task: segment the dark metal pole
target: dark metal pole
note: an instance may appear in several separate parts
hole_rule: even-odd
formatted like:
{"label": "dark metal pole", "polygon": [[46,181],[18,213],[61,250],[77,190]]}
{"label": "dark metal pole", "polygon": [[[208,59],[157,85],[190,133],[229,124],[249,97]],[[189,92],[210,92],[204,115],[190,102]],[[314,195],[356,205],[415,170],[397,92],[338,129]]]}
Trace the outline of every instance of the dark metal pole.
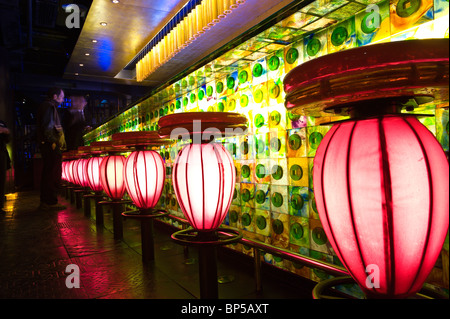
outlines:
{"label": "dark metal pole", "polygon": [[122,215],[121,215],[123,208],[122,210],[123,204],[120,202],[112,202],[113,210],[113,225],[114,239],[123,239],[123,226]]}
{"label": "dark metal pole", "polygon": [[84,197],[84,216],[90,218],[91,214],[91,203],[90,199],[91,195],[87,194]]}
{"label": "dark metal pole", "polygon": [[[199,252],[198,250],[199,258],[200,294],[200,299],[217,299],[218,297],[217,265],[217,255],[215,246],[206,244],[199,246]],[[217,240],[217,234],[214,232],[204,232],[206,233],[199,232],[198,236],[199,240],[204,241],[210,241]]]}
{"label": "dark metal pole", "polygon": [[99,199],[101,198],[96,198],[95,206],[96,214],[96,225],[99,226],[103,226],[104,222],[102,206],[99,202]]}
{"label": "dark metal pole", "polygon": [[147,219],[145,218],[141,220],[141,231],[142,253],[142,258],[143,262],[150,262],[154,260],[154,247],[153,224],[153,219]]}

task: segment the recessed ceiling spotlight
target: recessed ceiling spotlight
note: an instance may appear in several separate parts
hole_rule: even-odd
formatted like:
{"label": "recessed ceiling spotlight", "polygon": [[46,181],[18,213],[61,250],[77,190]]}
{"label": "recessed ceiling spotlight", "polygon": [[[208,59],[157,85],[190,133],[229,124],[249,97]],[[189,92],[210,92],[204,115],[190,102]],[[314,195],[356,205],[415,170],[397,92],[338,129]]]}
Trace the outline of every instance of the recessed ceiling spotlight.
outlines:
{"label": "recessed ceiling spotlight", "polygon": [[106,26],[107,24],[107,22],[100,22],[101,27],[102,26]]}
{"label": "recessed ceiling spotlight", "polygon": [[121,2],[118,0],[112,0],[112,3],[117,4]]}
{"label": "recessed ceiling spotlight", "polygon": [[93,44],[94,43],[96,43],[99,42],[95,39],[92,39]]}
{"label": "recessed ceiling spotlight", "polygon": [[75,73],[75,76],[78,76],[79,74],[80,73]]}
{"label": "recessed ceiling spotlight", "polygon": [[90,53],[85,53],[85,56],[90,56]]}
{"label": "recessed ceiling spotlight", "polygon": [[85,65],[82,63],[80,63],[79,66],[82,67]]}

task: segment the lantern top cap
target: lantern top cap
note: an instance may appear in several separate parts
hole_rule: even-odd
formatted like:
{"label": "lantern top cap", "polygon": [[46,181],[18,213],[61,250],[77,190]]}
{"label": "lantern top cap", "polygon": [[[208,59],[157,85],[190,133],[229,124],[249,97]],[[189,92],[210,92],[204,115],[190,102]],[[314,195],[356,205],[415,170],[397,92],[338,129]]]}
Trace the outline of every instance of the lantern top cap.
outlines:
{"label": "lantern top cap", "polygon": [[354,106],[360,102],[382,98],[390,98],[407,97],[419,99],[438,100],[443,102],[448,101],[448,89],[449,39],[422,39],[374,44],[337,52],[303,63],[292,70],[285,77],[283,83],[286,94],[285,107],[294,113],[298,114],[322,116],[326,112],[348,115],[341,112],[350,103]]}
{"label": "lantern top cap", "polygon": [[62,154],[62,158],[65,159],[73,159],[78,158],[80,157],[77,150],[69,150],[71,151],[67,151]]}
{"label": "lantern top cap", "polygon": [[99,141],[91,143],[91,152],[94,153],[113,153],[121,152],[125,152],[129,151],[125,148],[114,147],[113,141]]}
{"label": "lantern top cap", "polygon": [[112,135],[112,146],[117,147],[124,147],[147,146],[159,146],[171,144],[173,140],[161,138],[157,132],[153,131],[137,131],[135,132],[127,132],[117,133]]}
{"label": "lantern top cap", "polygon": [[163,116],[158,122],[159,128],[158,134],[162,137],[167,137],[177,135],[213,134],[220,134],[222,137],[227,136],[232,136],[244,134],[247,132],[247,127],[248,119],[243,115],[238,113],[224,112],[186,112]]}

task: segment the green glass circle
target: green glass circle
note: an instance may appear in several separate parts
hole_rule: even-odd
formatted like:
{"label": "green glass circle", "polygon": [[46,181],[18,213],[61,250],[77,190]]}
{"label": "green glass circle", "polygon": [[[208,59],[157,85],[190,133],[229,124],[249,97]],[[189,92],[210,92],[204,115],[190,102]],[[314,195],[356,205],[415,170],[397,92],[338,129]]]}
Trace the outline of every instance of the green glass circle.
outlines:
{"label": "green glass circle", "polygon": [[327,238],[325,233],[323,229],[321,227],[317,227],[313,229],[312,233],[312,237],[315,243],[319,245],[322,245],[326,243],[327,242]]}
{"label": "green glass circle", "polygon": [[218,93],[222,93],[224,88],[223,82],[219,81],[216,84],[216,90]]}
{"label": "green glass circle", "polygon": [[270,120],[273,125],[277,125],[279,124],[281,120],[281,116],[280,112],[279,112],[275,110],[270,113]]}
{"label": "green glass circle", "polygon": [[223,103],[224,102],[219,102],[218,105],[218,110],[219,112],[223,112],[225,107]]}
{"label": "green glass circle", "polygon": [[258,77],[262,75],[263,71],[263,67],[260,63],[256,63],[253,67],[252,69],[252,73],[254,77]]}
{"label": "green glass circle", "polygon": [[208,85],[206,89],[206,93],[208,97],[212,96],[213,92],[213,87],[210,85]]}
{"label": "green glass circle", "polygon": [[191,93],[190,98],[190,103],[195,103],[196,99],[196,95],[193,93]]}
{"label": "green glass circle", "polygon": [[[375,30],[379,28],[379,25],[376,25],[376,23],[369,22],[373,19],[374,20],[382,21],[381,20],[381,15],[377,12],[368,12],[363,18],[361,22],[361,30],[366,34],[370,34],[374,32]],[[376,20],[373,15],[377,15],[378,16]]]}
{"label": "green glass circle", "polygon": [[169,107],[167,104],[164,108],[164,115],[167,115],[169,111]]}
{"label": "green glass circle", "polygon": [[187,83],[186,79],[183,79],[181,83],[181,86],[184,90],[187,86]]}
{"label": "green glass circle", "polygon": [[254,122],[255,126],[258,128],[262,127],[264,124],[264,118],[261,114],[257,114],[255,117]]}
{"label": "green glass circle", "polygon": [[265,150],[265,144],[263,140],[261,139],[257,139],[256,142],[256,149],[258,154],[263,153]]}
{"label": "green glass circle", "polygon": [[237,199],[237,190],[235,186],[233,194],[233,200]]}
{"label": "green glass circle", "polygon": [[243,165],[241,169],[241,173],[242,177],[247,178],[250,176],[250,167],[247,165]]}
{"label": "green glass circle", "polygon": [[183,100],[183,106],[187,106],[189,101],[188,97],[184,97]]}
{"label": "green glass circle", "polygon": [[272,228],[275,233],[279,235],[279,234],[283,233],[284,228],[283,224],[280,220],[276,219],[272,221]]}
{"label": "green glass circle", "polygon": [[310,56],[314,56],[319,52],[321,48],[321,44],[319,40],[320,39],[314,38],[310,40],[307,45],[306,51],[309,57]]}
{"label": "green glass circle", "polygon": [[256,176],[259,178],[264,178],[266,175],[266,169],[264,165],[262,164],[258,164],[256,167]]}
{"label": "green glass circle", "polygon": [[175,91],[173,87],[170,87],[169,90],[169,95],[171,96],[175,94]]}
{"label": "green glass circle", "polygon": [[193,86],[195,84],[195,80],[194,76],[189,76],[188,80],[189,82],[189,86]]}
{"label": "green glass circle", "polygon": [[257,103],[261,103],[263,100],[264,94],[261,89],[257,89],[253,94],[254,101]]}
{"label": "green glass circle", "polygon": [[309,144],[312,148],[317,149],[319,145],[323,138],[323,135],[319,132],[312,132],[309,137]]}
{"label": "green glass circle", "polygon": [[250,200],[251,196],[250,191],[247,189],[243,189],[241,192],[241,197],[244,202],[248,202]]}
{"label": "green glass circle", "polygon": [[158,110],[155,110],[154,112],[154,116],[156,119],[159,115]]}
{"label": "green glass circle", "polygon": [[230,211],[230,216],[229,214],[230,220],[230,221],[234,223],[238,221],[238,214],[235,210],[231,210],[233,211]]}
{"label": "green glass circle", "polygon": [[299,210],[303,208],[304,202],[303,197],[299,194],[293,194],[291,197],[291,207],[297,210]]}
{"label": "green glass circle", "polygon": [[175,105],[176,104],[172,103],[170,105],[170,110],[172,113],[175,109]]}
{"label": "green glass circle", "polygon": [[292,237],[298,240],[302,238],[304,234],[304,231],[302,225],[296,222],[292,224],[291,227],[290,233]]}
{"label": "green glass circle", "polygon": [[280,139],[276,137],[272,137],[274,138],[271,138],[270,143],[271,151],[274,152],[279,152],[281,148],[281,144],[282,144]]}
{"label": "green glass circle", "polygon": [[228,101],[227,108],[228,106],[228,111],[234,111],[236,107],[236,100],[234,99],[230,99],[232,100]]}
{"label": "green glass circle", "polygon": [[242,224],[245,226],[249,226],[251,223],[251,216],[247,213],[243,213],[242,216]]}
{"label": "green glass circle", "polygon": [[278,165],[274,165],[272,168],[272,177],[276,180],[280,180],[283,176],[283,169],[282,167]]}
{"label": "green glass circle", "polygon": [[242,94],[240,98],[240,103],[241,107],[246,107],[248,104],[248,100],[249,100],[247,95],[246,94]]}
{"label": "green glass circle", "polygon": [[342,26],[338,26],[340,27],[335,28],[331,36],[331,43],[335,46],[339,46],[341,45],[347,40],[348,36],[348,32],[346,28]]}
{"label": "green glass circle", "polygon": [[271,200],[273,205],[276,207],[281,207],[283,203],[283,197],[280,193],[276,192],[273,194],[272,195]]}
{"label": "green glass circle", "polygon": [[296,134],[293,134],[289,136],[288,142],[289,148],[293,150],[297,150],[301,147],[302,143],[300,135]]}
{"label": "green glass circle", "polygon": [[396,12],[398,16],[402,18],[406,18],[418,11],[421,5],[421,0],[399,0],[396,6]]}
{"label": "green glass circle", "polygon": [[288,111],[288,113],[287,113],[290,120],[293,121],[298,121],[296,120],[300,119],[301,116],[297,114],[291,113],[293,112]]}
{"label": "green glass circle", "polygon": [[256,202],[259,204],[263,204],[265,202],[266,196],[265,192],[261,190],[258,190],[255,195]]}
{"label": "green glass circle", "polygon": [[243,71],[240,71],[238,75],[239,83],[245,83],[248,79],[248,72],[245,70],[241,70]]}
{"label": "green glass circle", "polygon": [[303,171],[301,167],[299,165],[295,164],[290,167],[290,177],[295,181],[297,181],[301,179],[303,175]]}
{"label": "green glass circle", "polygon": [[180,109],[181,107],[181,100],[176,100],[176,104],[174,105],[176,105],[176,109]]}
{"label": "green glass circle", "polygon": [[298,59],[299,55],[299,53],[297,49],[295,48],[290,48],[286,53],[286,62],[290,64],[292,64]]}
{"label": "green glass circle", "polygon": [[227,77],[227,88],[229,89],[233,89],[235,85],[235,80],[232,76],[228,76],[230,77]]}
{"label": "green glass circle", "polygon": [[278,97],[281,91],[279,85],[278,85],[274,83],[274,84],[271,85],[269,89],[269,94],[270,98],[275,99]]}
{"label": "green glass circle", "polygon": [[205,93],[203,89],[200,89],[198,92],[198,98],[200,101],[203,100],[203,99],[205,95]]}
{"label": "green glass circle", "polygon": [[258,229],[262,230],[266,228],[267,224],[267,222],[265,218],[263,218],[265,217],[260,215],[258,216],[257,216],[256,220],[256,224],[258,228]]}
{"label": "green glass circle", "polygon": [[149,121],[149,114],[147,112],[146,117],[146,121]]}
{"label": "green glass circle", "polygon": [[180,85],[181,84],[177,83],[175,85],[175,92],[179,92],[180,90]]}
{"label": "green glass circle", "polygon": [[275,56],[270,57],[268,61],[268,67],[270,71],[272,71],[277,70],[280,65],[280,60],[277,56],[273,55]]}
{"label": "green glass circle", "polygon": [[228,150],[230,154],[235,155],[236,153],[236,144],[234,143],[229,143],[227,147]]}
{"label": "green glass circle", "polygon": [[249,147],[248,143],[247,141],[243,141],[240,145],[240,150],[242,154],[246,155],[248,153]]}

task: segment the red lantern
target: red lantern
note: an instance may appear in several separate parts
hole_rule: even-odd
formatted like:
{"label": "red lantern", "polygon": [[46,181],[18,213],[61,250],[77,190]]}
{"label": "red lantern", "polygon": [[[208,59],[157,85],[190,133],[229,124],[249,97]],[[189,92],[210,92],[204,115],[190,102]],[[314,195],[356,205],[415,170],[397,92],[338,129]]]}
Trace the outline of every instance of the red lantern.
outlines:
{"label": "red lantern", "polygon": [[163,159],[157,152],[149,150],[144,151],[135,151],[128,156],[125,163],[124,174],[126,189],[128,194],[136,206],[141,209],[146,209],[153,208],[157,203],[164,187],[165,175],[165,167]]}
{"label": "red lantern", "polygon": [[75,171],[75,177],[78,185],[82,187],[89,187],[86,172],[86,167],[88,160],[83,158],[82,158],[78,160],[74,166]]}
{"label": "red lantern", "polygon": [[78,163],[79,159],[75,159],[77,160],[74,160],[71,166],[70,165],[71,175],[72,183],[79,185],[78,174]]}
{"label": "red lantern", "polygon": [[[448,183],[448,162],[441,146],[428,129],[413,117],[391,116],[341,123],[333,126],[318,148],[314,162],[314,190],[318,212],[325,231],[337,255],[364,291],[369,295],[377,295],[393,297],[406,297],[419,291],[438,258],[447,232],[449,220]],[[374,267],[380,278],[372,278],[379,283],[379,287],[366,282],[371,271]]]}
{"label": "red lantern", "polygon": [[103,190],[100,180],[100,166],[103,159],[102,157],[93,157],[89,158],[87,163],[86,168],[87,179],[88,185],[92,191],[97,192],[99,192]]}
{"label": "red lantern", "polygon": [[221,144],[213,143],[206,144],[190,144],[185,146],[178,156],[174,164],[172,175],[176,197],[184,214],[192,226],[199,231],[208,231],[213,230],[219,227],[225,218],[232,200],[235,184],[235,168],[233,160],[228,152]]}
{"label": "red lantern", "polygon": [[405,298],[419,291],[438,258],[448,230],[449,218],[449,171],[448,162],[441,146],[432,133],[411,114],[400,113],[404,106],[408,110],[422,101],[429,100],[432,95],[437,98],[448,97],[448,39],[433,39],[394,42],[362,47],[336,53],[305,63],[290,72],[284,79],[286,93],[286,107],[301,110],[306,114],[335,113],[342,115],[350,115],[350,119],[334,125],[319,145],[314,161],[313,178],[316,204],[324,230],[334,250],[351,275],[369,297]]}
{"label": "red lantern", "polygon": [[103,189],[110,198],[114,200],[120,200],[123,196],[125,192],[124,171],[125,157],[121,155],[111,155],[104,158],[100,166],[100,181]]}

